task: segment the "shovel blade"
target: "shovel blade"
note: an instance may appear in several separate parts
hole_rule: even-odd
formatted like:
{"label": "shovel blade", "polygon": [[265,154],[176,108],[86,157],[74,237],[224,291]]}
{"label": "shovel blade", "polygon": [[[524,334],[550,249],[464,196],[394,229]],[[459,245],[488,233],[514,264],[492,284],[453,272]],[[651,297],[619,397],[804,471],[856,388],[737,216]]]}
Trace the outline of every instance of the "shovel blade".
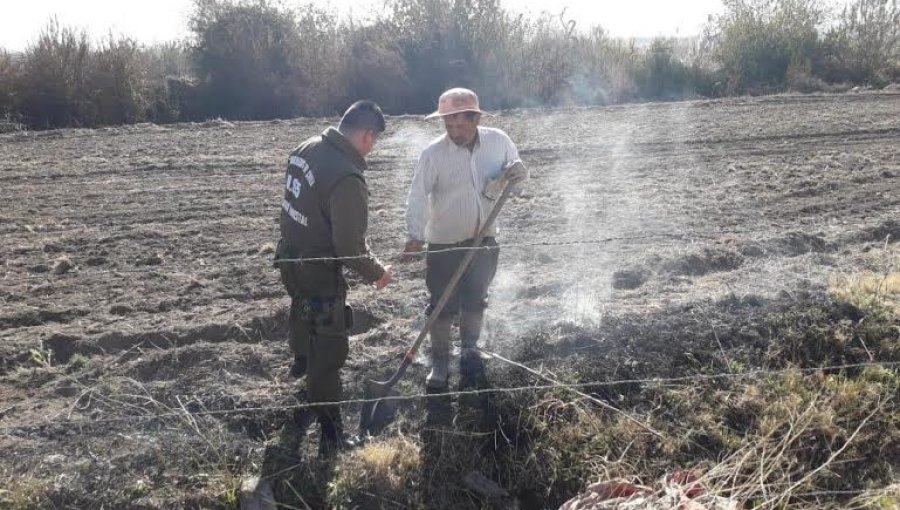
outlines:
{"label": "shovel blade", "polygon": [[391,394],[392,385],[377,381],[369,380],[366,384],[366,399],[372,401],[363,403],[361,411],[359,426],[360,433],[372,435],[377,433],[388,423],[392,420],[396,406],[391,401],[373,399],[383,399]]}
{"label": "shovel blade", "polygon": [[366,384],[366,393],[368,399],[378,399],[383,398],[389,395],[392,385],[387,383],[373,380],[368,380]]}

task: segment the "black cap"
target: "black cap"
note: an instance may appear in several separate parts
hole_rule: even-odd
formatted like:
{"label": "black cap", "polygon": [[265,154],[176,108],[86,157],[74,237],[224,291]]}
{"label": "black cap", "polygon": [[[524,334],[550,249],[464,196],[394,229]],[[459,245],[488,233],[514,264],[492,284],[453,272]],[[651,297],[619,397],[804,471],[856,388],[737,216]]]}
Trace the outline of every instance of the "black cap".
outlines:
{"label": "black cap", "polygon": [[383,112],[377,103],[367,100],[362,100],[356,102],[347,109],[342,118],[339,128],[341,132],[345,132],[353,130],[372,130],[378,133],[384,132],[386,128],[386,124]]}

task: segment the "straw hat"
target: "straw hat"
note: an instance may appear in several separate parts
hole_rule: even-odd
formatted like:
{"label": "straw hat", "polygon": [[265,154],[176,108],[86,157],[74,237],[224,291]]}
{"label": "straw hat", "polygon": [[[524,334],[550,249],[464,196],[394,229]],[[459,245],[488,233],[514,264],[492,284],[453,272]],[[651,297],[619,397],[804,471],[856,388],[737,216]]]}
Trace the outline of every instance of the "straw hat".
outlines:
{"label": "straw hat", "polygon": [[478,96],[471,90],[463,88],[453,88],[445,92],[440,96],[438,110],[425,118],[430,119],[466,112],[475,112],[481,114],[485,113],[480,109]]}

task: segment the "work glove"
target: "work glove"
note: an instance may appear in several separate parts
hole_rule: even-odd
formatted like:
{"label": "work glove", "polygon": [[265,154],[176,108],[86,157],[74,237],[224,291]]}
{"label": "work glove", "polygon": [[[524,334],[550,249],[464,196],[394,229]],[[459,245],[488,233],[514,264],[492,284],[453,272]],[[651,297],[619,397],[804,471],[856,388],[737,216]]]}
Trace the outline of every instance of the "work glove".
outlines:
{"label": "work glove", "polygon": [[524,165],[521,160],[515,160],[507,165],[504,169],[502,176],[511,183],[510,184],[520,188],[523,183],[528,179],[529,173],[527,169]]}
{"label": "work glove", "polygon": [[502,192],[506,183],[509,182],[510,187],[510,191],[513,196],[519,196],[522,191],[522,185],[527,179],[529,174],[527,169],[519,159],[508,164],[498,177],[488,180],[483,191],[483,195],[491,201],[496,201]]}

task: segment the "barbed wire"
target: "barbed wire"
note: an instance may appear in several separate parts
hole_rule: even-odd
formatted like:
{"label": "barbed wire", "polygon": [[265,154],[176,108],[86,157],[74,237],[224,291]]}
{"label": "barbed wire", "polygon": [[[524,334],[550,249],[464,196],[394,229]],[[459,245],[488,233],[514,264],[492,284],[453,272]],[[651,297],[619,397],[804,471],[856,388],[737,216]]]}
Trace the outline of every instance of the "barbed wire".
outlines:
{"label": "barbed wire", "polygon": [[[773,234],[771,230],[718,230],[707,235],[698,235],[686,232],[668,233],[659,233],[631,236],[612,236],[594,239],[503,243],[498,246],[485,246],[476,248],[467,246],[458,246],[433,250],[428,250],[415,254],[403,252],[391,252],[380,256],[384,261],[404,261],[429,254],[478,250],[487,251],[502,249],[547,248],[559,248],[579,246],[597,246],[618,241],[640,241],[662,239],[685,241],[690,245],[699,241],[721,241],[722,235],[741,235],[748,236]],[[90,277],[108,275],[148,273],[162,264],[146,264],[140,267],[92,271],[69,272],[51,275],[56,278]],[[369,259],[378,255],[370,253],[352,256],[333,256],[268,259],[272,264],[287,263],[344,262]],[[0,282],[18,282],[49,279],[52,269],[48,267],[45,273],[29,275],[5,275],[0,278]],[[163,273],[157,272],[156,275],[175,274],[191,270],[190,266],[173,270]],[[216,271],[222,270],[204,264],[199,267]],[[221,257],[212,257],[211,260],[217,260]],[[248,255],[262,255],[263,253],[250,254]],[[184,276],[191,276],[185,272]]]}
{"label": "barbed wire", "polygon": [[[383,260],[396,261],[402,261],[431,254],[477,250],[484,251],[511,248],[515,249],[533,247],[542,247],[546,248],[597,245],[618,241],[658,239],[684,239],[684,235],[662,234],[640,236],[625,236],[586,240],[549,241],[525,243],[505,243],[499,246],[468,247],[462,246],[433,250],[424,251],[418,254],[411,254],[403,252],[393,252],[382,256]],[[56,277],[86,277],[121,274],[146,273],[160,267],[160,264],[146,264],[139,268],[128,268],[94,271],[74,272],[52,275]],[[368,259],[377,256],[371,253],[352,256],[287,258],[279,259],[273,258],[269,259],[274,266],[281,263],[343,262]],[[34,275],[7,275],[0,278],[0,282],[7,281],[27,281],[47,279],[50,275],[46,274],[36,274]],[[183,268],[178,270],[169,271],[168,274],[176,274],[190,269]],[[204,265],[200,268],[218,271],[222,270]],[[48,273],[53,269],[48,268]]]}
{"label": "barbed wire", "polygon": [[[141,339],[143,334],[137,333],[138,339],[135,344],[128,348],[113,352],[103,351],[103,355],[109,355],[116,354],[117,358],[107,363],[96,363],[92,362],[92,367],[105,370],[103,374],[106,377],[110,376],[115,377],[120,374],[112,369],[117,368],[117,362],[126,356],[135,349],[146,348],[152,347],[153,349],[164,350],[177,347],[169,337],[165,339],[169,343],[168,347],[158,345],[151,340]],[[249,339],[248,332],[261,336],[261,342],[274,340],[267,337],[260,331],[254,330],[252,326],[247,326],[235,324],[230,324],[228,327],[240,332],[245,337]],[[581,347],[577,349],[579,353],[592,353],[597,350],[606,348],[598,344],[593,346]],[[72,382],[83,389],[87,388],[73,375],[65,374],[61,374],[63,378]],[[378,363],[379,369],[385,368],[396,363],[395,359],[388,359]],[[579,323],[588,317],[583,314],[579,317],[577,314],[582,307],[576,306],[574,321]],[[776,284],[773,288],[783,293],[790,291],[793,287]],[[17,405],[30,404],[41,399],[40,395],[16,404]],[[495,335],[490,333],[485,340],[488,347],[492,346],[494,341]],[[812,281],[808,278],[798,277],[798,281],[808,283]],[[198,396],[202,397],[207,396],[212,397],[216,394],[195,394],[191,396]],[[580,290],[576,285],[576,299],[580,299]],[[679,302],[670,300],[668,305],[677,305]],[[487,353],[499,359],[501,358],[493,353]],[[635,305],[630,305],[629,309],[635,309]],[[191,342],[179,346],[193,344]],[[199,343],[204,340],[198,340]]]}
{"label": "barbed wire", "polygon": [[[609,237],[597,239],[583,240],[551,241],[520,243],[506,243],[496,246],[487,246],[474,247],[461,245],[446,248],[425,250],[415,253],[400,252],[390,253],[385,256],[385,260],[404,260],[409,258],[422,257],[432,254],[473,251],[493,251],[508,248],[545,247],[550,248],[595,245],[605,244],[609,242],[628,240],[667,239],[683,239],[683,236],[670,234],[653,234],[655,235]],[[272,263],[298,263],[321,262],[335,262],[368,259],[374,255],[365,255],[337,257],[315,257],[274,259]]]}
{"label": "barbed wire", "polygon": [[379,398],[358,398],[335,401],[272,406],[262,406],[230,409],[151,413],[145,415],[82,420],[50,420],[42,422],[29,422],[19,425],[0,428],[0,434],[8,435],[12,432],[48,427],[70,427],[75,428],[97,425],[117,423],[135,423],[167,418],[183,417],[186,413],[193,417],[200,416],[225,416],[239,414],[293,411],[328,406],[342,406],[368,404],[379,402],[401,402],[494,394],[508,394],[529,391],[541,391],[559,389],[585,389],[637,384],[669,384],[728,379],[739,379],[751,377],[781,375],[792,373],[813,373],[823,371],[833,371],[870,368],[886,368],[890,369],[900,366],[900,362],[884,362],[875,361],[871,362],[802,368],[795,367],[780,369],[755,369],[737,373],[731,372],[712,374],[700,374],[663,378],[637,378],[606,381],[601,380],[588,382],[543,384],[464,390],[436,393],[420,393],[409,395],[390,395]]}

